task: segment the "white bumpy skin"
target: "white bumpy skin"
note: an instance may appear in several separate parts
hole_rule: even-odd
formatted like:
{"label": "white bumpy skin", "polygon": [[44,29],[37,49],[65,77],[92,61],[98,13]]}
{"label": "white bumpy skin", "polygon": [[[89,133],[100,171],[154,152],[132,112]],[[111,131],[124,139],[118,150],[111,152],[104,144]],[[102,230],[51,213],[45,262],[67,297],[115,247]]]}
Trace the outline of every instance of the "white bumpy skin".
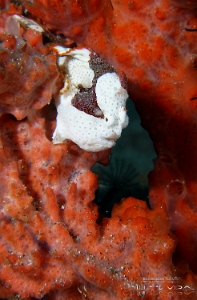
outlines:
{"label": "white bumpy skin", "polygon": [[[62,143],[67,140],[71,140],[76,143],[79,147],[87,151],[96,152],[110,148],[115,145],[116,140],[120,137],[122,131],[128,124],[128,118],[125,107],[128,96],[126,89],[122,87],[120,79],[111,67],[94,53],[84,48],[78,48],[72,49],[59,46],[52,47],[57,53],[59,58],[58,63],[61,70],[65,77],[64,86],[59,95],[55,100],[57,109],[57,123],[55,131],[53,134],[53,144]],[[44,28],[34,21],[18,15],[14,15],[8,19],[12,24],[12,28],[18,28],[18,24],[25,28],[30,28],[44,34]],[[73,98],[80,93],[81,88],[85,88],[85,92],[82,97],[77,98],[83,102],[84,94],[87,95],[85,108],[87,108],[89,99],[91,104],[93,93],[96,98],[97,105],[94,109],[94,114],[80,110],[72,104]],[[98,60],[92,69],[91,67],[92,56],[96,56]]]}
{"label": "white bumpy skin", "polygon": [[66,140],[71,140],[84,150],[89,151],[96,152],[110,148],[115,145],[116,140],[120,137],[123,128],[125,128],[128,124],[128,117],[126,114],[126,101],[128,97],[127,91],[121,85],[120,77],[114,72],[107,72],[98,77],[94,83],[95,88],[96,100],[99,108],[102,112],[102,118],[87,113],[78,109],[72,105],[72,99],[80,92],[80,88],[85,88],[88,95],[88,89],[92,87],[95,76],[95,71],[90,67],[91,53],[88,49],[69,49],[59,46],[54,47],[60,57],[58,63],[65,76],[65,84],[59,95],[55,100],[57,109],[57,124],[53,136],[53,144],[62,143]]}

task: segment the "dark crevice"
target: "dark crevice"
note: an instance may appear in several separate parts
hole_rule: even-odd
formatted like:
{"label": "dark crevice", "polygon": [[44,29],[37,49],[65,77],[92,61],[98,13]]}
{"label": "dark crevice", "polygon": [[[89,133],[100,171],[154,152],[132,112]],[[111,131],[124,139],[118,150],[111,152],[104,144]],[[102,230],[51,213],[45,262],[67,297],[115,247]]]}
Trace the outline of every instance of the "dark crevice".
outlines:
{"label": "dark crevice", "polygon": [[110,4],[113,11],[114,9],[112,2],[110,0]]}
{"label": "dark crevice", "polygon": [[17,5],[17,6],[21,6],[22,5],[22,1],[20,0],[12,0],[9,2]]}
{"label": "dark crevice", "polygon": [[195,29],[185,28],[185,31],[190,32],[197,32],[197,29]]}
{"label": "dark crevice", "polygon": [[[95,202],[98,206],[99,212],[99,217],[97,221],[99,225],[102,221],[103,217],[111,217],[111,212],[115,203],[119,203],[122,199],[130,197],[130,196],[146,202],[148,207],[150,208],[149,201],[148,176],[149,172],[153,170],[153,160],[157,156],[154,150],[153,144],[147,132],[142,128],[140,119],[131,100],[128,100],[127,105],[127,111],[130,121],[129,126],[123,130],[121,137],[117,142],[115,147],[113,147],[109,165],[107,167],[97,163],[93,166],[92,171],[98,175],[98,188],[95,195]],[[170,157],[166,156],[164,160],[170,161]],[[146,169],[140,167],[145,164],[147,165]],[[149,151],[144,151],[145,144]]]}

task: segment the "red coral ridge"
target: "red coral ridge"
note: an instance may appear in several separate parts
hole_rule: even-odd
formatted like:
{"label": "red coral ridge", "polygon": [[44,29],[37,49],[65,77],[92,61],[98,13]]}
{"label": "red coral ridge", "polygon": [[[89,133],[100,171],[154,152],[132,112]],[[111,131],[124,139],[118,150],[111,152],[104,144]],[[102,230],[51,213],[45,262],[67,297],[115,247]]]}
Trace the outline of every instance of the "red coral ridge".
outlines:
{"label": "red coral ridge", "polygon": [[[54,128],[52,113],[49,109],[20,122],[7,115],[1,117],[0,124],[2,128],[0,150],[0,171],[1,209],[0,247],[1,251],[0,264],[0,276],[2,285],[0,292],[2,297],[17,295],[24,299],[31,297],[41,298],[48,293],[47,299],[70,299],[81,299],[85,297],[89,299],[139,299],[144,294],[144,289],[139,288],[141,280],[145,281],[147,300],[154,293],[150,287],[150,278],[155,278],[156,282],[160,284],[160,289],[153,290],[161,299],[165,299],[169,284],[173,284],[174,278],[179,275],[172,263],[172,256],[176,243],[175,238],[169,233],[170,222],[163,206],[152,211],[148,209],[146,203],[136,199],[129,198],[113,208],[112,219],[104,219],[98,223],[98,207],[93,201],[98,182],[96,175],[89,171],[93,164],[97,161],[105,163],[109,152],[87,153],[71,142],[61,145],[53,145],[46,136],[45,128]],[[185,285],[190,279],[178,279]],[[157,282],[157,278],[163,278],[162,282]],[[43,113],[49,117],[43,119]]]}

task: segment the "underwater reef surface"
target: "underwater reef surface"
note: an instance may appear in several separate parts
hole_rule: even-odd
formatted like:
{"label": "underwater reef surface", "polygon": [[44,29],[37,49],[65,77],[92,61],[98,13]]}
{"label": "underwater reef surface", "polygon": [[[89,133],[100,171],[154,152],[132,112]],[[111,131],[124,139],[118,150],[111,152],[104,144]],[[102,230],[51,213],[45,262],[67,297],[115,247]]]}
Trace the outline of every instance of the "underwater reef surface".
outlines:
{"label": "underwater reef surface", "polygon": [[[16,19],[10,15],[8,11],[1,11],[0,20],[0,38],[1,42],[0,49],[0,115],[10,113],[20,120],[27,116],[31,109],[39,109],[49,103],[54,95],[58,93],[62,85],[62,79],[58,71],[56,63],[56,55],[43,45],[42,35],[38,32],[30,28],[26,29],[20,26]],[[21,9],[17,8],[16,13],[21,13]]]}
{"label": "underwater reef surface", "polygon": [[[1,194],[0,209],[0,295],[1,299],[90,299],[101,300],[124,299],[195,299],[197,295],[197,264],[196,260],[197,242],[197,205],[196,201],[197,179],[196,169],[197,161],[196,137],[197,133],[196,109],[197,89],[196,61],[197,49],[196,37],[197,15],[195,0],[189,3],[163,0],[131,1],[84,0],[70,1],[46,0],[16,1],[1,0],[0,5],[0,189]],[[52,100],[63,86],[63,77],[56,63],[57,54],[50,47],[58,42],[65,46],[75,45],[89,47],[112,65],[119,72],[125,72],[128,80],[128,91],[153,142],[158,157],[154,162],[154,169],[149,176],[149,208],[146,202],[132,197],[124,198],[113,206],[110,218],[103,217],[99,212],[98,207],[94,200],[99,183],[98,176],[90,170],[96,162],[107,166],[110,150],[101,151],[96,153],[84,151],[71,141],[56,145],[52,144],[52,137],[56,124],[56,109]],[[45,33],[17,24],[14,15],[21,15],[39,22]],[[135,172],[128,167],[129,178],[133,178]]]}

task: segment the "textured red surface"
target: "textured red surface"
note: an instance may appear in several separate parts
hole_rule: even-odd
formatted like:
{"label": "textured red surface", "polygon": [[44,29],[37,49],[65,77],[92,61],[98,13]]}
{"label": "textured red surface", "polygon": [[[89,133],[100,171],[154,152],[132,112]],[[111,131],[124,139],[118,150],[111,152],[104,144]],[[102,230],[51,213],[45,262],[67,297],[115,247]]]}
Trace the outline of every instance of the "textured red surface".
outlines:
{"label": "textured red surface", "polygon": [[[72,295],[70,299],[83,299],[84,295],[91,299],[131,299],[140,299],[143,290],[138,291],[142,279],[147,280],[146,299],[150,299],[153,293],[149,283],[149,278],[164,278],[159,284],[161,290],[154,288],[154,296],[160,295],[164,300],[169,285],[173,285],[174,278],[183,275],[181,271],[176,269],[172,263],[172,256],[176,243],[176,238],[172,236],[169,230],[170,222],[163,206],[152,211],[148,209],[146,203],[137,199],[129,198],[120,205],[116,205],[113,211],[111,219],[104,219],[98,223],[98,212],[97,205],[92,202],[97,185],[97,176],[89,171],[95,161],[107,162],[108,151],[97,153],[87,153],[71,142],[63,145],[53,145],[49,139],[55,124],[55,114],[49,107],[19,122],[8,115],[1,117],[0,173],[1,206],[0,251],[0,275],[2,286],[0,290],[1,297],[10,297],[17,294],[22,298],[34,297],[38,298],[49,292],[48,299],[54,299],[53,293],[58,297]],[[196,279],[187,276],[179,279],[179,284],[189,284],[193,290]]]}
{"label": "textured red surface", "polygon": [[[99,219],[97,208],[93,201],[98,179],[89,169],[97,160],[106,163],[108,152],[88,153],[80,149],[72,143],[54,146],[51,142],[51,136],[55,126],[55,111],[49,106],[41,109],[45,102],[40,107],[23,104],[28,118],[19,122],[10,115],[1,114],[0,123],[1,132],[0,149],[0,186],[1,196],[0,259],[1,297],[8,298],[18,294],[25,299],[38,298],[45,294],[45,299],[143,299],[185,299],[196,299],[197,278],[190,270],[197,271],[196,253],[197,247],[197,205],[196,201],[197,183],[197,154],[196,139],[197,133],[196,114],[197,82],[196,59],[197,49],[196,38],[197,14],[196,10],[181,8],[167,0],[127,1],[84,1],[56,1],[31,1],[22,1],[30,12],[45,22],[48,27],[57,33],[63,33],[77,42],[90,47],[120,71],[124,71],[128,78],[129,92],[141,116],[143,125],[149,132],[153,140],[158,156],[154,170],[150,175],[150,203],[153,210],[148,209],[144,202],[131,198],[114,207],[111,219]],[[48,65],[46,61],[49,54],[36,37],[35,52],[46,51],[43,62],[47,71],[51,66],[58,79],[54,62]],[[20,119],[22,115],[16,115],[15,104],[12,110],[2,111],[11,113]],[[8,16],[3,11],[3,25]],[[12,66],[9,76],[16,70]],[[28,75],[26,81],[28,86],[30,81]],[[9,38],[9,48],[13,44]],[[41,81],[41,87],[45,87],[45,83]],[[173,265],[172,258],[175,249]],[[49,78],[53,78],[53,71]]]}
{"label": "textured red surface", "polygon": [[177,6],[182,8],[186,8],[193,9],[197,7],[197,4],[195,0],[169,0],[171,3]]}
{"label": "textured red surface", "polygon": [[[119,70],[124,70],[127,76],[130,95],[137,107],[142,119],[142,123],[152,137],[159,158],[152,178],[159,176],[164,180],[150,180],[151,196],[150,201],[153,208],[158,206],[162,201],[166,203],[168,208],[172,206],[172,199],[176,198],[177,205],[168,211],[171,218],[172,229],[179,238],[179,244],[177,252],[189,262],[192,269],[197,272],[196,252],[197,248],[197,232],[194,224],[197,218],[196,207],[197,175],[196,171],[197,159],[197,148],[196,144],[197,128],[196,118],[197,86],[196,56],[197,52],[196,36],[197,32],[197,10],[181,8],[165,0],[129,1],[82,1],[78,2],[74,1],[61,1],[61,5],[67,6],[66,16],[62,15],[61,22],[57,10],[54,14],[54,7],[59,2],[55,0],[51,1],[51,8],[47,9],[47,1],[35,0],[33,6],[26,6],[30,11],[40,17],[50,26],[57,29],[73,38],[78,42],[90,47]],[[185,220],[185,209],[187,213],[187,225],[191,230],[183,230],[181,220]],[[174,192],[174,188],[168,188],[175,182],[180,182],[181,189]],[[37,10],[42,5],[42,10]]]}
{"label": "textured red surface", "polygon": [[26,30],[19,26],[18,22],[11,16],[19,11],[13,7],[12,8],[9,15],[6,11],[1,11],[0,16],[0,38],[1,42],[0,49],[0,114],[5,113],[10,113],[20,120],[27,116],[29,110],[34,109],[40,109],[50,101],[53,95],[57,93],[62,85],[62,81],[56,65],[56,55],[50,52],[48,48],[43,45],[42,40],[42,34],[31,29]]}

